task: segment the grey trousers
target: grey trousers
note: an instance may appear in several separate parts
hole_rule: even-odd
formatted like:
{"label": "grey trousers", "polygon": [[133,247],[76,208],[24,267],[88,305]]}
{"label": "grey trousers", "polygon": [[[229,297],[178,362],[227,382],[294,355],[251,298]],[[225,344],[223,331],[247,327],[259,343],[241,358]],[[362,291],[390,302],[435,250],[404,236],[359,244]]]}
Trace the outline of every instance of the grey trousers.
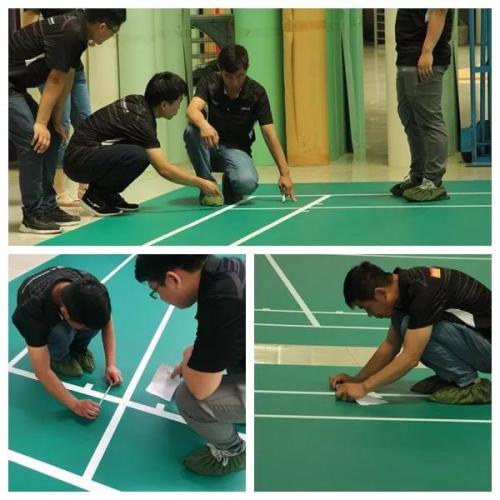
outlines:
{"label": "grey trousers", "polygon": [[396,83],[398,103],[398,113],[408,139],[411,156],[410,176],[420,178],[424,177],[435,182],[440,182],[445,172],[448,153],[448,137],[441,107],[443,76],[447,68],[446,66],[433,66],[433,76],[427,80],[420,81],[416,67],[398,66]]}
{"label": "grey trousers", "polygon": [[[442,379],[454,383],[461,388],[471,384],[478,376],[478,371],[491,373],[492,354],[491,343],[477,332],[463,324],[441,321],[433,326],[431,337],[422,355],[421,362],[433,370]],[[394,315],[391,320],[394,327],[404,341],[409,321],[409,316],[399,315]]]}
{"label": "grey trousers", "polygon": [[185,383],[180,384],[175,393],[175,400],[180,413],[193,430],[210,444],[221,450],[236,454],[245,450],[245,442],[238,436],[234,423],[245,423],[245,374],[232,375],[228,374],[222,377],[222,381],[218,389],[210,396],[203,400],[197,400],[191,393]]}

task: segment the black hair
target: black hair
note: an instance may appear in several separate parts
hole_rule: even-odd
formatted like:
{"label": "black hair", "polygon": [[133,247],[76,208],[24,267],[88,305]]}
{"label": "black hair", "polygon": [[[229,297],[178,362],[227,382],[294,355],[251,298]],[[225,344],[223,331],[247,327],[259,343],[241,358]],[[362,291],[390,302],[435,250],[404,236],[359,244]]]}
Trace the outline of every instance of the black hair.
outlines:
{"label": "black hair", "polygon": [[220,69],[229,73],[236,73],[241,67],[246,71],[249,66],[249,60],[248,53],[245,47],[233,44],[225,46],[220,52],[218,56],[218,65]]}
{"label": "black hair", "polygon": [[350,270],[346,276],[344,282],[344,298],[347,305],[352,309],[355,301],[364,301],[374,299],[375,289],[381,287],[385,287],[391,284],[393,279],[392,273],[385,272],[377,266],[369,262],[365,261]]}
{"label": "black hair", "polygon": [[99,22],[103,22],[107,24],[112,27],[120,27],[126,20],[127,16],[126,9],[85,9],[84,14],[85,20],[90,23]]}
{"label": "black hair", "polygon": [[162,284],[164,283],[166,273],[174,269],[179,268],[188,271],[194,271],[202,268],[208,255],[153,255],[150,254],[146,255],[138,255],[135,262],[135,277],[139,282],[150,281]]}
{"label": "black hair", "polygon": [[145,90],[145,98],[150,107],[160,104],[162,101],[173,102],[183,95],[187,96],[188,90],[186,82],[179,76],[171,72],[166,71],[164,72],[155,74],[148,83]]}
{"label": "black hair", "polygon": [[81,278],[64,287],[61,292],[61,298],[64,305],[67,308],[70,319],[87,327],[92,330],[97,330],[102,328],[107,324],[110,319],[111,313],[111,304],[109,295],[105,286],[101,283],[95,280]]}

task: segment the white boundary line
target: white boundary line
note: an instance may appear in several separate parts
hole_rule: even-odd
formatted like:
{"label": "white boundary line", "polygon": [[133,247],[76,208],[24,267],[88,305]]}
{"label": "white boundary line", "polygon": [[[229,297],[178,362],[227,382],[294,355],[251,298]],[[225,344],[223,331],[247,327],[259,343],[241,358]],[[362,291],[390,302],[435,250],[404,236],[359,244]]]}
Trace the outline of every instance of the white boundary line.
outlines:
{"label": "white boundary line", "polygon": [[324,195],[319,198],[308,204],[295,210],[291,213],[285,216],[280,218],[269,224],[265,226],[230,244],[233,245],[239,245],[260,234],[267,231],[272,228],[284,222],[289,219],[294,217],[304,212],[310,208],[322,202],[330,197],[330,195]]}
{"label": "white boundary line", "polygon": [[[347,315],[366,316],[366,312],[346,311],[310,311],[314,314],[337,315]],[[268,308],[255,308],[254,310],[257,312],[283,313],[299,314],[303,314],[302,310],[275,309]]]}
{"label": "white boundary line", "polygon": [[423,259],[431,261],[434,259],[439,260],[443,259],[456,260],[469,260],[488,261],[492,261],[491,257],[481,257],[463,256],[455,255],[457,256],[452,256],[434,255],[436,254],[428,255],[409,255],[383,254],[385,255],[377,254],[360,254],[356,257],[366,257],[389,258],[404,258],[419,259]]}
{"label": "white boundary line", "polygon": [[286,419],[324,420],[348,420],[371,421],[395,421],[433,423],[458,423],[481,424],[491,424],[492,420],[470,419],[450,419],[428,418],[416,418],[394,417],[368,417],[346,416],[333,416],[311,415],[303,415],[255,414],[255,418]]}
{"label": "white boundary line", "polygon": [[149,360],[165,328],[173,313],[175,308],[171,305],[167,310],[156,331],[127,388],[120,403],[116,409],[95,450],[83,474],[83,478],[88,479],[92,479],[100,463],[118,425],[125,411],[127,404],[130,400],[137,386]]}
{"label": "white boundary line", "polygon": [[[335,396],[335,393],[332,391],[311,391],[275,390],[259,390],[255,389],[254,392],[257,394],[274,394],[297,395],[308,395],[331,396]],[[406,397],[423,398],[427,398],[428,395],[419,394],[399,393],[383,393],[377,392],[378,395],[384,397]]]}
{"label": "white boundary line", "polygon": [[[326,196],[337,197],[371,197],[375,196],[394,197],[394,195],[387,193],[336,193],[327,195],[323,194],[303,194],[297,195],[297,198],[308,197]],[[449,195],[481,195],[486,194],[490,195],[493,193],[490,191],[488,192],[450,192]],[[269,194],[270,195],[258,194],[254,198],[279,198],[279,195]]]}
{"label": "white boundary line", "polygon": [[255,326],[275,327],[284,328],[304,328],[327,329],[351,329],[374,330],[386,330],[387,332],[388,327],[381,327],[359,326],[321,325],[308,325],[286,324],[254,323]]}
{"label": "white boundary line", "polygon": [[275,260],[271,255],[266,254],[265,257],[269,263],[290,293],[312,325],[317,327],[321,325],[309,308],[298,292],[292,284],[284,272]]}
{"label": "white boundary line", "polygon": [[120,491],[95,481],[84,478],[76,474],[17,452],[8,449],[8,460],[48,476],[88,491],[95,492],[101,491],[106,492],[111,492]]}
{"label": "white boundary line", "polygon": [[173,230],[159,237],[142,244],[144,246],[154,245],[177,234],[178,234],[198,225],[210,219],[218,216],[225,212],[229,211],[246,202],[250,200],[255,198],[255,196],[248,196],[248,197],[232,205],[229,205],[223,208],[213,212],[208,215],[194,221],[190,223]]}
{"label": "white boundary line", "polygon": [[[422,209],[432,209],[471,208],[491,208],[492,204],[476,205],[478,204],[470,205],[417,205],[412,204],[410,205],[368,205],[346,206],[330,206],[312,207],[305,210],[306,212],[310,210],[314,211],[317,210],[339,210],[362,209],[411,209],[415,208]],[[253,211],[259,210],[268,211],[283,210],[288,211],[296,209],[290,206],[288,207],[242,207],[237,209],[237,211],[244,211],[242,210]]]}

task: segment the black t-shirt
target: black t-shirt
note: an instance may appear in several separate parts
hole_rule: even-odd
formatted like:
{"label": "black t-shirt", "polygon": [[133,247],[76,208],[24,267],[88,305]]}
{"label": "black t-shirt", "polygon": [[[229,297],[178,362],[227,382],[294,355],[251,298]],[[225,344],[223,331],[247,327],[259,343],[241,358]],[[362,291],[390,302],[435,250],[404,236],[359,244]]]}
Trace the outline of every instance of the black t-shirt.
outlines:
{"label": "black t-shirt", "polygon": [[477,331],[491,342],[492,314],[491,291],[481,283],[472,277],[460,271],[441,267],[416,267],[407,270],[396,268],[393,272],[399,275],[399,288],[400,298],[396,306],[396,310],[410,316],[408,328],[415,329],[433,325],[441,321],[447,321],[466,325]]}
{"label": "black t-shirt", "polygon": [[199,288],[197,317],[198,327],[191,358],[188,363],[189,367],[198,371],[215,373],[225,370],[231,374],[245,373],[245,265],[241,260],[234,258],[224,258],[220,259],[214,256],[209,256],[203,268]]}
{"label": "black t-shirt", "polygon": [[221,74],[217,72],[202,77],[198,83],[195,94],[206,102],[208,106],[208,122],[218,131],[220,143],[228,147],[240,149],[251,155],[251,146],[255,139],[254,125],[257,121],[261,126],[273,123],[272,113],[266,91],[259,83],[247,76],[239,95],[236,99],[230,99],[226,94]]}
{"label": "black t-shirt", "polygon": [[160,144],[157,135],[156,120],[153,112],[142,95],[128,95],[100,109],[92,114],[77,127],[68,146],[68,153],[75,154],[81,152],[84,157],[86,149],[117,144],[131,144],[138,145],[146,149],[159,148]]}
{"label": "black t-shirt", "polygon": [[44,84],[51,69],[67,72],[73,67],[76,71],[82,67],[80,57],[87,47],[87,35],[82,11],[76,10],[66,14],[45,18],[12,33],[9,39],[9,81],[19,90],[35,87]]}
{"label": "black t-shirt", "polygon": [[[398,9],[397,13],[395,29],[396,37],[397,65],[406,66],[417,66],[418,61],[427,32],[427,22],[429,13],[431,9]],[[453,24],[453,10],[449,9],[446,16],[444,28],[442,33],[433,51],[433,65],[438,66],[449,66],[451,57],[451,48],[450,43]]]}
{"label": "black t-shirt", "polygon": [[79,279],[89,279],[98,281],[94,276],[86,272],[71,268],[63,267],[51,267],[27,278],[21,285],[17,294],[17,306],[12,316],[12,321],[24,338],[27,344],[32,347],[46,346],[50,329],[63,320],[56,305],[53,300],[51,295],[53,287],[60,281],[74,282]]}

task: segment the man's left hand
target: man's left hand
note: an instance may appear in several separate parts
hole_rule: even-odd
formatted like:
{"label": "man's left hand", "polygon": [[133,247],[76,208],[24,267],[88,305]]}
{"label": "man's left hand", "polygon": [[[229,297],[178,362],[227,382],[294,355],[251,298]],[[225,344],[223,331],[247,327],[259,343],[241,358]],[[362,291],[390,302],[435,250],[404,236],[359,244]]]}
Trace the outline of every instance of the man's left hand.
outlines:
{"label": "man's left hand", "polygon": [[293,182],[289,174],[287,175],[280,175],[278,182],[279,187],[282,194],[286,196],[289,196],[292,201],[296,201],[296,197],[295,195]]}
{"label": "man's left hand", "polygon": [[353,401],[361,398],[365,396],[368,392],[364,384],[362,383],[344,383],[342,384],[336,384],[335,390],[336,398],[345,401]]}
{"label": "man's left hand", "polygon": [[114,385],[121,384],[123,381],[122,375],[120,370],[114,365],[110,365],[106,367],[106,373],[105,371],[106,378],[110,385]]}
{"label": "man's left hand", "polygon": [[432,52],[422,52],[418,61],[417,65],[417,69],[420,81],[424,81],[429,79],[433,74],[433,56]]}

